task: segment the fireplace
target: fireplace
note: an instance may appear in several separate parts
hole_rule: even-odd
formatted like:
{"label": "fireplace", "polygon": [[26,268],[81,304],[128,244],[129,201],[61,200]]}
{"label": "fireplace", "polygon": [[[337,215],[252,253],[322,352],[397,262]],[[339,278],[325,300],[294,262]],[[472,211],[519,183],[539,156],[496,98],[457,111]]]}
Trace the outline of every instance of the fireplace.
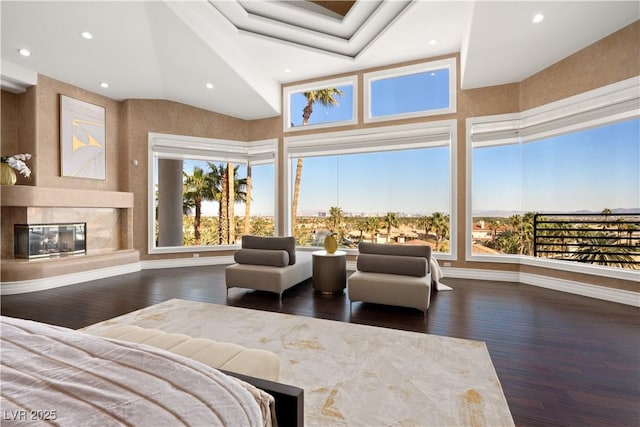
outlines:
{"label": "fireplace", "polygon": [[14,224],[14,254],[15,258],[25,258],[29,259],[84,254],[86,254],[86,223],[59,223],[55,224]]}

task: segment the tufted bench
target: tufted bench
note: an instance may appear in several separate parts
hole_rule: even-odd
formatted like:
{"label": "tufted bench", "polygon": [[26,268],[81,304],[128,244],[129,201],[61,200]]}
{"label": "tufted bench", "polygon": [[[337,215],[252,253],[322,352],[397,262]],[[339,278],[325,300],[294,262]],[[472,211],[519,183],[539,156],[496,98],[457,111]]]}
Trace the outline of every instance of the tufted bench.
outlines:
{"label": "tufted bench", "polygon": [[193,338],[187,335],[175,333],[167,333],[160,330],[144,328],[133,325],[126,325],[112,328],[95,334],[104,337],[148,345],[187,357],[213,367],[219,369],[272,381],[278,381],[280,373],[280,358],[274,353],[259,349],[249,349],[236,344],[220,342],[204,338]]}

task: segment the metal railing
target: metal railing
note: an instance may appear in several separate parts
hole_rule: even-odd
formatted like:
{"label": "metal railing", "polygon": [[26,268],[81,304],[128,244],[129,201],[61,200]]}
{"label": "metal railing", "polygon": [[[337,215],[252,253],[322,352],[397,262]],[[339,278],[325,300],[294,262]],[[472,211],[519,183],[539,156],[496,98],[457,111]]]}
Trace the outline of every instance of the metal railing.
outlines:
{"label": "metal railing", "polygon": [[596,214],[586,213],[582,214],[572,213],[560,214],[539,213],[534,215],[533,230],[533,246],[534,256],[562,260],[574,261],[594,264],[636,269],[640,269],[640,213],[616,214]]}

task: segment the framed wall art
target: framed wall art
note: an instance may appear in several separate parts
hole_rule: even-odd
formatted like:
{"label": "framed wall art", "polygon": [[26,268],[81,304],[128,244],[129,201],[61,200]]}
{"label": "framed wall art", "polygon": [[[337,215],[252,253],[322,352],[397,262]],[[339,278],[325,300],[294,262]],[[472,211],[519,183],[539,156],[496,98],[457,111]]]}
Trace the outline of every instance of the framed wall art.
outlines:
{"label": "framed wall art", "polygon": [[64,95],[60,95],[60,136],[61,158],[61,176],[66,177],[76,177],[102,180],[106,180],[106,143],[105,120],[105,108],[100,106],[75,99]]}

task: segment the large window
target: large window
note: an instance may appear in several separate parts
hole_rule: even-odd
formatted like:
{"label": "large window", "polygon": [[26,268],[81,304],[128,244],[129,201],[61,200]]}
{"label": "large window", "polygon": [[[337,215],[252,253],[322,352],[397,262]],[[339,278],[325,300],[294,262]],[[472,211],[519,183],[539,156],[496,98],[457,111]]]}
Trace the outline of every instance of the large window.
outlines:
{"label": "large window", "polygon": [[364,74],[364,102],[366,107],[365,122],[452,113],[456,111],[456,67],[455,59],[443,60],[369,73]]}
{"label": "large window", "polygon": [[308,85],[301,85],[285,87],[283,96],[285,117],[283,130],[288,131],[304,128],[318,128],[357,123],[357,81],[355,76],[341,79],[318,82]]}
{"label": "large window", "polygon": [[366,133],[352,132],[319,135],[306,139],[302,138],[287,140],[290,165],[291,224],[298,244],[304,246],[322,246],[325,237],[331,233],[336,233],[342,248],[355,248],[359,242],[396,243],[431,245],[436,252],[451,254],[452,229],[451,222],[453,207],[452,175],[454,126],[447,122],[383,128]]}
{"label": "large window", "polygon": [[149,204],[154,208],[150,211],[150,252],[174,252],[221,248],[239,243],[242,235],[249,234],[266,236],[275,235],[275,170],[273,161],[275,146],[273,141],[252,143],[152,134],[150,138],[150,170],[152,187]]}
{"label": "large window", "polygon": [[516,255],[534,256],[601,266],[637,269],[640,265],[640,252],[635,235],[640,213],[640,120],[637,108],[637,88],[627,82],[629,99],[624,99],[625,86],[611,91],[617,95],[607,104],[608,93],[585,95],[573,100],[513,116],[471,119],[468,128],[472,145],[471,168],[471,182],[470,243],[468,252],[472,257]]}

